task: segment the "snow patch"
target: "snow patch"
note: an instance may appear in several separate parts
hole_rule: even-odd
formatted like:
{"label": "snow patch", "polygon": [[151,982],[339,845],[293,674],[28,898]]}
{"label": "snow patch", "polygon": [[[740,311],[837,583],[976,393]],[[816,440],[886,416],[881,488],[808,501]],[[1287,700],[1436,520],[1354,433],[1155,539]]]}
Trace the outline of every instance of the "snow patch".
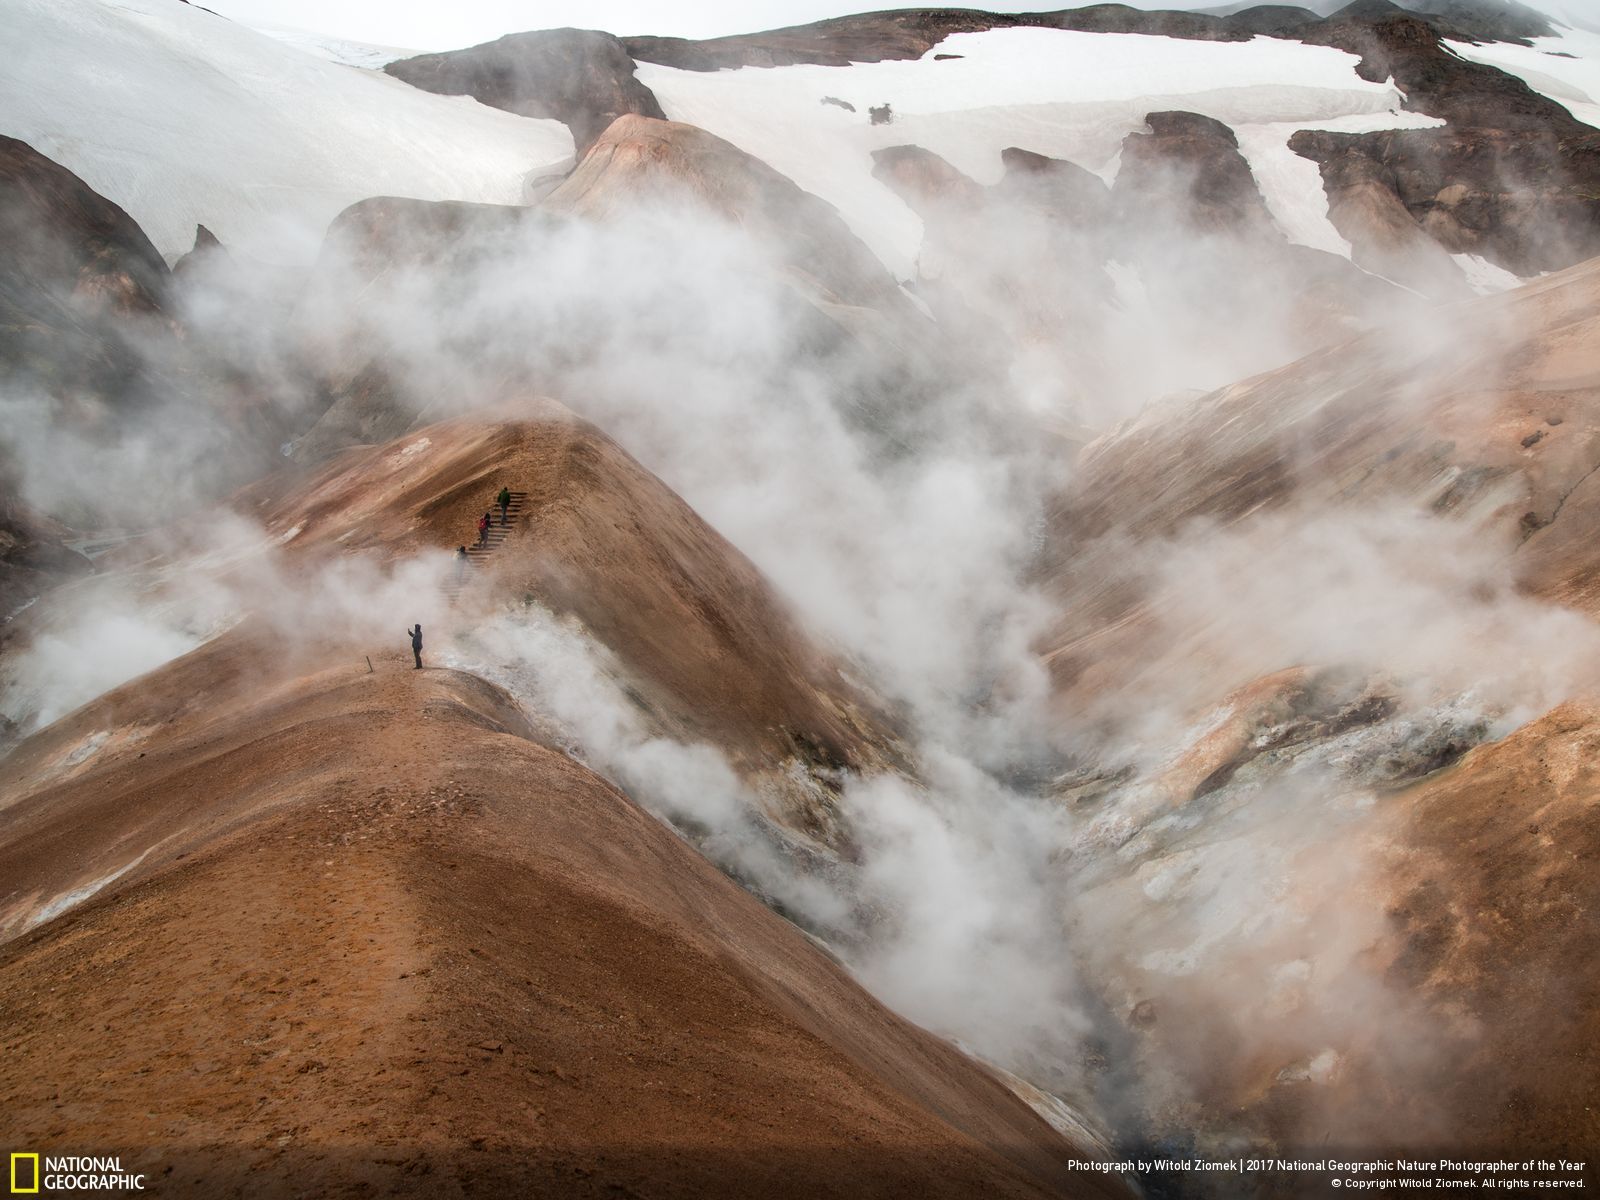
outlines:
{"label": "snow patch", "polygon": [[167,0],[12,0],[0,5],[0,42],[14,49],[0,78],[0,132],[27,142],[129,212],[169,261],[191,248],[197,224],[206,224],[231,250],[272,262],[311,262],[328,222],[353,202],[376,195],[518,204],[530,166],[571,156],[572,140],[564,125],[493,110],[470,98],[434,96],[383,74],[340,66],[191,5]]}
{"label": "snow patch", "polygon": [[[761,159],[834,207],[898,280],[913,276],[922,236],[921,220],[872,175],[872,150],[911,143],[937,153],[980,183],[993,184],[1004,174],[1000,152],[1011,145],[1074,162],[1106,178],[1114,178],[1123,137],[1142,128],[1149,111],[1186,108],[1235,125],[1281,123],[1299,128],[1360,116],[1391,123],[1402,98],[1391,84],[1365,81],[1355,74],[1356,58],[1340,50],[1263,37],[1240,43],[1194,41],[1139,34],[1109,34],[1028,28],[953,35],[935,50],[964,57],[947,61],[915,60],[835,67],[807,65],[697,72],[641,63],[637,76],[656,93],[669,117],[701,126]],[[893,124],[870,125],[866,109],[887,102],[894,108]],[[855,114],[820,101],[831,95],[855,104]]]}
{"label": "snow patch", "polygon": [[1493,295],[1519,287],[1524,282],[1520,277],[1480,256],[1465,254],[1453,254],[1452,258],[1462,270],[1472,288],[1481,295]]}
{"label": "snow patch", "polygon": [[341,65],[373,70],[380,70],[389,63],[418,55],[422,51],[337,38],[296,28],[266,24],[251,24],[251,28],[288,46]]}
{"label": "snow patch", "polygon": [[1567,108],[1579,120],[1600,129],[1600,33],[1570,28],[1562,36],[1531,39],[1529,47],[1503,43],[1474,44],[1448,41],[1444,44],[1465,60],[1495,67],[1521,79],[1537,92]]}
{"label": "snow patch", "polygon": [[1389,129],[1428,128],[1446,124],[1443,120],[1395,108],[1381,113],[1359,113],[1317,121],[1294,121],[1236,125],[1240,150],[1251,168],[1271,216],[1290,242],[1350,258],[1354,253],[1350,243],[1340,234],[1329,217],[1329,206],[1318,165],[1291,150],[1289,140],[1298,130],[1309,129],[1349,133],[1365,133]]}

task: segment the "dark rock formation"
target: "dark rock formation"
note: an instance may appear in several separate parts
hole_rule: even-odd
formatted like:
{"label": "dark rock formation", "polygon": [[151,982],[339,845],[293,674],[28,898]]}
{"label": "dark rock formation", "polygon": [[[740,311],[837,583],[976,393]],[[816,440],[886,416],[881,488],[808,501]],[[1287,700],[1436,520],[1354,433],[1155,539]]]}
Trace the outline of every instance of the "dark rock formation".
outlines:
{"label": "dark rock formation", "polygon": [[1018,23],[1085,32],[1137,33],[1194,40],[1243,41],[1262,33],[1282,37],[1307,18],[1315,22],[1315,14],[1292,9],[1275,10],[1244,23],[1231,16],[1222,17],[1200,13],[1163,10],[1146,11],[1119,4],[1102,4],[1076,9],[1040,14]]}
{"label": "dark rock formation", "polygon": [[67,296],[124,312],[157,313],[162,307],[168,282],[167,266],[148,238],[123,209],[92,190],[78,177],[19,140],[0,136],[0,278],[12,297],[23,281],[63,298]]}
{"label": "dark rock formation", "polygon": [[900,11],[858,14],[757,33],[696,41],[682,38],[645,36],[624,38],[621,43],[634,59],[690,70],[709,71],[745,66],[775,66],[805,64],[843,66],[855,63],[918,59],[949,35],[1028,23],[1014,16],[963,9],[913,9]]}
{"label": "dark rock formation", "polygon": [[[1561,268],[1600,252],[1600,133],[1505,72],[1461,59],[1442,45],[1435,26],[1377,0],[1365,0],[1333,17],[1308,38],[1362,55],[1359,73],[1373,81],[1391,78],[1406,94],[1406,107],[1447,121],[1445,127],[1345,135],[1305,130],[1293,136],[1291,148],[1319,163],[1336,223],[1366,257],[1369,267],[1395,278],[1437,277],[1438,269],[1425,263],[1431,257],[1395,213],[1398,204],[1424,234],[1450,252],[1479,254],[1522,276]],[[1393,270],[1380,264],[1383,255],[1399,251]]]}
{"label": "dark rock formation", "polygon": [[1513,0],[1408,0],[1398,5],[1385,0],[1355,0],[1331,15],[1329,21],[1335,21],[1359,17],[1380,18],[1403,12],[1421,15],[1445,37],[1455,40],[1482,42],[1494,41],[1525,42],[1531,38],[1552,35],[1556,30],[1548,17]]}
{"label": "dark rock formation", "polygon": [[[0,456],[0,503],[11,505],[4,514],[6,572],[27,568],[32,587],[43,586],[51,569],[80,569],[78,557],[52,548],[56,516],[85,531],[99,521],[118,526],[159,518],[166,508],[197,496],[226,494],[271,466],[282,438],[276,410],[293,370],[272,343],[271,321],[259,306],[235,306],[226,285],[235,274],[260,278],[259,264],[237,263],[202,229],[181,278],[169,272],[160,254],[128,214],[63,167],[14,138],[0,138],[0,390],[33,402],[24,409],[27,429],[8,428]],[[49,453],[48,498],[37,500],[46,513],[31,517],[4,480],[22,476],[14,457]],[[109,450],[129,439],[156,456],[176,486],[169,489],[139,488],[150,476],[107,479],[98,473],[139,457]],[[240,344],[258,346],[266,366],[258,379],[240,368]],[[198,276],[204,276],[208,297],[199,316],[186,306]]]}
{"label": "dark rock formation", "polygon": [[985,189],[938,155],[914,145],[902,145],[872,151],[874,177],[885,183],[925,218],[936,210],[951,208],[969,212],[983,202]]}
{"label": "dark rock formation", "polygon": [[[90,426],[103,415],[85,406],[97,400],[112,408],[141,405],[144,376],[142,360],[127,340],[130,331],[144,323],[162,327],[169,280],[163,260],[133,220],[119,207],[94,192],[76,176],[20,141],[0,136],[0,384],[41,392],[60,403],[66,416]],[[13,470],[0,460],[0,625],[36,595],[63,579],[91,570],[88,561],[63,545],[64,529],[22,503]]]}
{"label": "dark rock formation", "polygon": [[[831,65],[919,58],[953,34],[1019,27],[1143,34],[1202,40],[1241,41],[1263,35],[1340,48],[1361,57],[1361,76],[1377,82],[1392,77],[1407,96],[1407,107],[1446,120],[1445,130],[1346,136],[1303,134],[1295,148],[1324,165],[1332,205],[1354,229],[1360,213],[1382,214],[1377,232],[1345,233],[1365,245],[1369,264],[1406,245],[1393,277],[1430,281],[1424,291],[1454,290],[1461,275],[1394,221],[1393,206],[1378,199],[1375,191],[1387,188],[1420,230],[1448,251],[1480,253],[1520,275],[1559,267],[1600,251],[1600,150],[1593,130],[1510,74],[1462,59],[1444,48],[1440,39],[1523,42],[1555,31],[1548,19],[1522,5],[1484,0],[1410,0],[1403,8],[1385,0],[1357,0],[1327,18],[1291,5],[1259,5],[1228,13],[1146,11],[1116,4],[1021,14],[998,14],[969,9],[917,9],[859,14],[800,26],[704,41],[647,37],[624,38],[626,51],[638,59],[694,70],[804,63]],[[1227,222],[1226,196],[1239,191],[1240,163],[1218,154],[1196,176],[1197,199],[1206,219]],[[1360,175],[1362,196],[1342,195],[1340,177]],[[1328,162],[1353,154],[1373,160],[1365,167]],[[1191,167],[1205,156],[1196,145]],[[1241,218],[1256,221],[1258,205]],[[1203,140],[1192,126],[1184,136]]]}
{"label": "dark rock formation", "polygon": [[707,71],[745,66],[828,65],[918,59],[951,35],[1002,28],[1035,27],[1091,32],[1139,33],[1199,40],[1244,41],[1258,35],[1289,37],[1322,19],[1306,9],[1278,5],[1259,6],[1228,17],[1181,11],[1148,11],[1117,4],[1103,4],[1074,9],[1015,14],[966,9],[912,9],[858,14],[763,32],[702,40],[647,36],[623,38],[623,44],[633,58],[684,69]]}
{"label": "dark rock formation", "polygon": [[1146,284],[1172,296],[1173,315],[1203,313],[1219,348],[1228,344],[1238,328],[1257,329],[1272,318],[1262,309],[1268,295],[1276,295],[1283,343],[1301,353],[1384,320],[1400,300],[1396,291],[1337,256],[1290,243],[1273,219],[1231,128],[1203,115],[1180,111],[1151,113],[1146,118],[1150,132],[1130,134],[1123,142],[1121,165],[1110,199],[1117,257],[1139,263]]}
{"label": "dark rock formation", "polygon": [[181,279],[203,269],[209,264],[228,258],[226,248],[205,225],[197,225],[194,246],[173,264],[172,273],[175,278]]}
{"label": "dark rock formation", "polygon": [[[915,289],[941,324],[986,361],[979,372],[1000,376],[1025,359],[1048,359],[1058,367],[1057,377],[1081,382],[1093,376],[1098,355],[1094,334],[1104,320],[1114,291],[1105,269],[1107,195],[1104,183],[1075,165],[1022,151],[1012,152],[1010,175],[996,186],[984,187],[933,152],[911,144],[873,151],[875,177],[892,190],[921,218],[924,228]],[[1101,189],[1097,198],[1078,172]],[[1015,166],[1018,154],[1026,155],[1027,167]]]}
{"label": "dark rock formation", "polygon": [[1352,245],[1354,261],[1360,266],[1437,300],[1463,295],[1467,286],[1465,277],[1444,248],[1429,237],[1398,196],[1380,159],[1363,151],[1358,139],[1353,145],[1339,141],[1352,136],[1302,130],[1290,141],[1296,151],[1321,163],[1331,222]]}
{"label": "dark rock formation", "polygon": [[658,118],[666,116],[652,92],[635,78],[635,63],[616,37],[602,32],[567,28],[513,34],[485,44],[461,50],[417,56],[387,64],[384,71],[424,90],[447,95],[470,95],[483,103],[521,115],[560,120],[570,128],[580,157],[618,116],[629,113]]}
{"label": "dark rock formation", "polygon": [[[874,175],[914,209],[925,225],[915,288],[946,330],[960,331],[966,345],[979,347],[990,373],[1023,372],[1053,390],[1055,406],[1079,425],[1095,427],[1117,411],[1130,385],[1128,365],[1107,351],[1141,322],[1159,325],[1172,358],[1224,358],[1246,375],[1366,328],[1410,299],[1337,256],[1290,244],[1272,221],[1230,128],[1194,113],[1151,114],[1152,132],[1133,136],[1116,189],[1074,164],[1013,147],[1003,154],[1007,172],[993,187],[981,185],[932,152],[913,145],[874,151]],[[1113,263],[1128,292],[1113,284]]]}
{"label": "dark rock formation", "polygon": [[327,234],[323,256],[336,255],[363,280],[371,280],[388,269],[451,261],[482,251],[487,243],[512,235],[525,224],[540,220],[536,210],[515,206],[452,201],[427,201],[398,197],[375,197],[352,204],[334,219]]}
{"label": "dark rock formation", "polygon": [[600,218],[624,211],[639,200],[675,190],[698,205],[767,241],[792,275],[831,302],[867,308],[896,308],[905,302],[874,254],[851,232],[835,209],[763,162],[704,130],[684,124],[627,115],[613,124],[574,171],[540,206],[549,213]]}
{"label": "dark rock formation", "polygon": [[1121,166],[1112,194],[1116,205],[1128,220],[1139,224],[1144,214],[1172,213],[1179,222],[1197,231],[1259,234],[1273,230],[1271,219],[1247,161],[1239,151],[1237,138],[1227,124],[1190,112],[1156,112],[1146,116],[1149,133],[1131,133],[1123,142]]}
{"label": "dark rock formation", "polygon": [[[953,34],[1019,27],[1143,34],[1202,40],[1242,41],[1264,35],[1335,47],[1360,56],[1362,77],[1379,82],[1392,77],[1407,96],[1406,107],[1447,120],[1449,129],[1349,138],[1304,137],[1296,148],[1323,163],[1353,151],[1379,164],[1362,170],[1369,193],[1393,171],[1410,177],[1391,188],[1406,211],[1449,251],[1481,253],[1521,275],[1570,264],[1600,247],[1596,192],[1594,131],[1505,71],[1463,60],[1443,47],[1441,39],[1522,41],[1554,32],[1549,20],[1523,6],[1472,0],[1413,0],[1403,8],[1384,0],[1358,0],[1326,18],[1289,5],[1258,5],[1230,13],[1146,11],[1115,3],[1027,14],[1003,14],[971,9],[914,9],[859,14],[774,30],[699,41],[657,37],[625,38],[574,30],[520,34],[467,50],[403,60],[385,69],[429,91],[469,95],[512,112],[559,118],[569,124],[581,155],[616,115],[664,116],[654,97],[634,76],[633,59],[704,71],[750,66],[831,65],[920,58]],[[1240,173],[1221,155],[1197,176],[1198,197],[1218,220]],[[1346,202],[1329,180],[1331,204],[1349,211],[1388,205]],[[1413,241],[1393,230],[1379,242]],[[1347,176],[1355,168],[1334,166],[1328,173]],[[888,118],[887,104],[873,114],[875,123]],[[1414,277],[1415,263],[1394,268]],[[1496,130],[1496,138],[1466,131]],[[1203,140],[1193,127],[1182,136]]]}
{"label": "dark rock formation", "polygon": [[1102,225],[1110,216],[1111,190],[1101,178],[1077,164],[1015,147],[1003,149],[1001,156],[1007,172],[996,189],[1002,196],[1043,210],[1071,227],[1092,227]]}
{"label": "dark rock formation", "polygon": [[[16,490],[10,481],[0,475],[0,642],[4,626],[15,613],[43,591],[66,579],[93,571],[89,561],[63,544],[64,529],[29,509],[16,498]],[[5,740],[0,731],[0,744]]]}
{"label": "dark rock formation", "polygon": [[[1299,38],[1329,23],[1306,8],[1273,4],[1259,5],[1226,15],[1166,10],[1149,11],[1113,3],[1050,11],[1015,14],[951,8],[922,8],[864,13],[768,31],[703,40],[646,36],[624,38],[622,44],[634,59],[691,70],[708,71],[746,66],[831,65],[917,59],[951,35],[1001,28],[1036,27],[1089,32],[1137,33],[1197,40],[1244,41],[1256,36]],[[1470,0],[1413,0],[1409,8],[1433,14],[1428,18],[1443,36],[1467,41],[1522,40],[1554,31],[1547,19],[1518,5],[1503,8]],[[1400,11],[1385,0],[1361,0],[1328,20],[1349,23]]]}
{"label": "dark rock formation", "polygon": [[1407,109],[1447,120],[1452,126],[1525,131],[1550,131],[1566,136],[1588,130],[1563,107],[1532,90],[1522,80],[1495,68],[1463,59],[1443,46],[1440,38],[1452,36],[1428,20],[1397,10],[1385,0],[1363,0],[1302,34],[1303,42],[1332,46],[1359,56],[1358,75],[1376,83],[1392,78],[1404,94]]}
{"label": "dark rock formation", "polygon": [[165,262],[126,211],[93,191],[76,176],[21,141],[0,136],[0,379],[23,379],[49,393],[127,403],[137,400],[143,375],[139,357],[126,340],[135,326],[160,324],[170,281]]}

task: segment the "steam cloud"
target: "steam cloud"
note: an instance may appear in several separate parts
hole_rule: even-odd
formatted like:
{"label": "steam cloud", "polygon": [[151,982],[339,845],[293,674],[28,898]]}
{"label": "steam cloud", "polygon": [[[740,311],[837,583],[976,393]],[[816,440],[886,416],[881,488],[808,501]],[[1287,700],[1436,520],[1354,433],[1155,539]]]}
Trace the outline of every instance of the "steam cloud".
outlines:
{"label": "steam cloud", "polygon": [[[846,780],[841,801],[859,857],[819,874],[760,815],[759,798],[716,748],[664,739],[626,702],[624,663],[582,631],[531,605],[500,613],[448,650],[449,659],[505,684],[548,733],[690,836],[721,864],[810,927],[829,932],[865,983],[903,1012],[1014,1071],[1147,1132],[1253,1029],[1318,1079],[1337,1071],[1352,1029],[1373,1018],[1407,1029],[1405,1005],[1360,963],[1379,916],[1360,901],[1376,787],[1363,765],[1443,732],[1467,741],[1503,732],[1595,679],[1600,650],[1590,623],[1516,593],[1499,554],[1463,526],[1406,508],[1350,514],[1279,511],[1233,527],[1192,526],[1161,546],[1127,545],[1159,628],[1119,686],[1066,713],[1039,653],[1060,616],[1054,581],[1036,577],[1047,508],[1070,474],[1073,445],[1040,431],[1053,416],[1107,423],[1178,383],[1200,388],[1237,374],[1239,337],[1210,355],[1193,330],[1149,321],[1137,354],[1124,335],[1097,369],[1115,376],[1136,356],[1162,364],[1103,411],[1077,405],[1080,380],[1051,378],[1075,360],[1043,353],[995,375],[1028,342],[1003,287],[973,290],[975,325],[878,332],[869,313],[823,320],[754,236],[665,200],[608,225],[532,218],[373,273],[335,246],[293,290],[259,265],[240,262],[191,283],[182,311],[211,368],[116,446],[70,429],[38,394],[4,395],[3,442],[35,507],[82,520],[81,480],[96,479],[98,523],[139,527],[172,517],[174,476],[202,481],[175,498],[182,519],[145,535],[137,563],[53,594],[0,665],[4,714],[23,728],[40,726],[250,616],[284,637],[392,645],[402,621],[441,622],[443,555],[387,564],[354,555],[300,566],[246,517],[226,515],[200,465],[241,435],[208,389],[241,378],[264,427],[305,435],[311,367],[324,379],[379,363],[400,404],[427,420],[537,392],[556,397],[614,437],[758,565],[813,633],[902,712],[915,773]],[[1224,717],[1212,711],[1229,689],[1301,664],[1392,677],[1400,701],[1390,714],[1175,809],[1165,780]],[[1146,1000],[1161,1014],[1162,1063],[1129,1053],[1137,1078],[1096,1065],[1108,1040],[1129,1045],[1128,1014]],[[1183,294],[1206,295],[1215,269],[1250,274],[1252,263],[1172,255]],[[1030,249],[999,221],[969,251],[1020,273]],[[1280,334],[1266,288],[1233,313],[1275,344]],[[1328,892],[1342,897],[1338,915],[1311,904]],[[1314,849],[1348,849],[1336,870]]]}

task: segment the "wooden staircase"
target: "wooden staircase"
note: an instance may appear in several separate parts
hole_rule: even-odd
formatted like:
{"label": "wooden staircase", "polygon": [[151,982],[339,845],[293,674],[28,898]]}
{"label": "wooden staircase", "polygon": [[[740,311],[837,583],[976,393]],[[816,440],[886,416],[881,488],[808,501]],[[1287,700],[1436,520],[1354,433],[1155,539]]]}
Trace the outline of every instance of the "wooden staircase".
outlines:
{"label": "wooden staircase", "polygon": [[465,568],[458,563],[452,565],[451,574],[443,589],[447,599],[453,603],[465,589],[473,575],[485,568],[490,558],[504,543],[519,519],[527,500],[528,493],[524,491],[511,491],[504,524],[501,522],[498,504],[488,507],[492,518],[485,541],[481,544],[477,543],[474,526],[474,539],[467,547],[467,558]]}

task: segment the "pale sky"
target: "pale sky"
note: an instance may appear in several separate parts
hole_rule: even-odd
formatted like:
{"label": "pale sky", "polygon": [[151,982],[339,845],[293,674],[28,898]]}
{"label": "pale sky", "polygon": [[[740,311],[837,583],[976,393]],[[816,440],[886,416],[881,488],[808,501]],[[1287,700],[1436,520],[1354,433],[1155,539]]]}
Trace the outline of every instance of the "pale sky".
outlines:
{"label": "pale sky", "polygon": [[[913,5],[892,0],[693,0],[675,3],[662,0],[193,0],[207,8],[248,25],[296,28],[346,40],[421,50],[443,50],[481,43],[512,32],[566,26],[606,30],[620,35],[653,34],[700,38],[757,31],[856,12]],[[1095,0],[964,0],[965,6],[1001,12],[1037,11],[1090,3]],[[1579,15],[1600,8],[1600,0],[1527,0],[1530,6],[1588,25]],[[1216,6],[1226,0],[1123,0],[1139,8],[1198,8]],[[1289,3],[1325,11],[1341,0],[1262,0]]]}

